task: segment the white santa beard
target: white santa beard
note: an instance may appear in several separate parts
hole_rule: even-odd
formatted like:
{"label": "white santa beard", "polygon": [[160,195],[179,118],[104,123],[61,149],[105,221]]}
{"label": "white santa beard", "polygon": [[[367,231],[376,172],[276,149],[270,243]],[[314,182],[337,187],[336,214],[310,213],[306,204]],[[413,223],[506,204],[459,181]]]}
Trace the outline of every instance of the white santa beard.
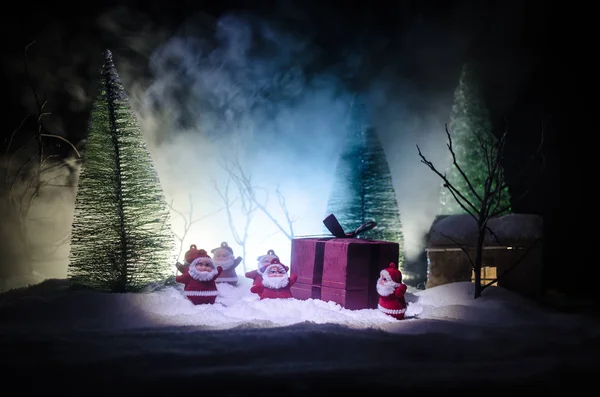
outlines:
{"label": "white santa beard", "polygon": [[200,271],[195,268],[195,266],[190,266],[189,271],[190,276],[194,279],[198,281],[208,281],[212,279],[213,277],[217,275],[217,270],[213,268],[212,270],[208,272],[204,271]]}
{"label": "white santa beard", "polygon": [[228,270],[233,267],[234,263],[234,259],[232,256],[231,258],[221,261],[218,260],[213,258],[213,262],[215,265],[216,266],[220,266],[224,269],[222,270]]}
{"label": "white santa beard", "polygon": [[395,290],[397,286],[396,283],[389,281],[383,285],[378,281],[376,285],[377,291],[380,296],[388,296],[392,294]]}
{"label": "white santa beard", "polygon": [[289,276],[285,275],[287,276],[281,277],[273,277],[263,276],[263,280],[262,282],[265,287],[272,289],[279,289],[283,288],[287,286],[289,282]]}

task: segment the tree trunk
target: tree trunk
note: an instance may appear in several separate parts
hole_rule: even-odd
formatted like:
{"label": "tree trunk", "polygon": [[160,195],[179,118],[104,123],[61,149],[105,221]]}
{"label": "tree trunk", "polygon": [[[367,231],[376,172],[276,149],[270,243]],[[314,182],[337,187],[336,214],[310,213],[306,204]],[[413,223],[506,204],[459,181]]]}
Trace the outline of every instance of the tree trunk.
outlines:
{"label": "tree trunk", "polygon": [[485,232],[485,225],[479,227],[477,243],[476,249],[475,264],[475,279],[474,296],[474,300],[481,296],[482,290],[481,280],[482,260],[482,255],[483,247]]}
{"label": "tree trunk", "polygon": [[246,248],[246,244],[242,245],[242,263],[244,275],[247,271],[246,266],[246,262],[245,262],[247,257]]}

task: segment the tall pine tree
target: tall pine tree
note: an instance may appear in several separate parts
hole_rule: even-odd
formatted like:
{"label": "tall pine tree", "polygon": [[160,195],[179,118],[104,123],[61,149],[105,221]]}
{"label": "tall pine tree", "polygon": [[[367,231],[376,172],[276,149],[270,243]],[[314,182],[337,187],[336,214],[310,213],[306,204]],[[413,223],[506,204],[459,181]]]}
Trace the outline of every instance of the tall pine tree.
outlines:
{"label": "tall pine tree", "polygon": [[364,103],[358,99],[354,103],[351,110],[351,120],[344,149],[341,154],[336,167],[334,184],[327,205],[327,214],[334,214],[344,229],[348,232],[369,221],[375,221],[378,225],[373,229],[359,235],[364,238],[396,242],[400,244],[399,266],[404,262],[403,237],[400,215],[390,172],[384,151],[378,138],[376,131],[369,123]]}
{"label": "tall pine tree", "polygon": [[[478,87],[472,67],[468,64],[463,67],[458,85],[454,95],[454,102],[448,128],[452,141],[452,145],[458,165],[462,168],[479,197],[483,197],[484,184],[489,174],[489,166],[496,154],[497,139],[493,134],[489,113]],[[452,163],[446,173],[448,181],[473,204],[479,209],[481,202],[468,186],[467,181]],[[440,197],[440,214],[445,215],[450,215],[466,213],[454,198],[449,190],[443,186]],[[510,204],[510,197],[507,187],[500,195],[499,208],[507,208]]]}
{"label": "tall pine tree", "polygon": [[135,292],[150,282],[165,279],[171,273],[170,269],[174,259],[173,250],[174,240],[169,221],[169,214],[159,179],[139,126],[113,62],[111,52],[106,50],[104,64],[101,70],[99,94],[94,101],[76,199],[71,241],[69,276],[74,282],[102,290],[117,292]]}

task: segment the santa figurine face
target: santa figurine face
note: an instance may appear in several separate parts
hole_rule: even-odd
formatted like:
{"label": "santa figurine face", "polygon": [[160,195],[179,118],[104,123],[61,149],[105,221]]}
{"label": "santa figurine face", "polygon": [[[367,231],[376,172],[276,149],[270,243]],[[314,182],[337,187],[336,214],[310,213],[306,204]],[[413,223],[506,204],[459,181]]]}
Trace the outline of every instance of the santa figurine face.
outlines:
{"label": "santa figurine face", "polygon": [[380,276],[377,282],[376,288],[379,295],[383,296],[387,296],[393,293],[395,289],[399,284],[394,281],[387,270],[383,270],[380,272]]}
{"label": "santa figurine face", "polygon": [[212,264],[207,260],[199,260],[195,265],[196,270],[197,270],[200,272],[211,272],[213,269]]}
{"label": "santa figurine face", "polygon": [[389,276],[390,275],[386,272],[382,271],[378,280],[378,283],[381,285],[387,285],[385,284],[392,280],[391,279]]}
{"label": "santa figurine face", "polygon": [[262,282],[265,287],[273,289],[278,289],[283,288],[287,286],[289,282],[289,277],[287,274],[287,268],[282,265],[278,264],[271,264],[264,270],[263,274],[263,278]]}
{"label": "santa figurine face", "polygon": [[216,251],[213,256],[213,260],[221,261],[225,261],[229,260],[232,256],[227,250],[223,249],[220,249]]}
{"label": "santa figurine face", "polygon": [[227,249],[223,248],[219,248],[213,251],[213,257],[212,259],[215,266],[221,266],[225,271],[233,267],[235,259],[232,253]]}
{"label": "santa figurine face", "polygon": [[285,269],[281,267],[277,266],[272,266],[270,267],[269,267],[266,273],[266,277],[272,278],[275,277],[279,278],[284,277],[285,277],[287,273]]}

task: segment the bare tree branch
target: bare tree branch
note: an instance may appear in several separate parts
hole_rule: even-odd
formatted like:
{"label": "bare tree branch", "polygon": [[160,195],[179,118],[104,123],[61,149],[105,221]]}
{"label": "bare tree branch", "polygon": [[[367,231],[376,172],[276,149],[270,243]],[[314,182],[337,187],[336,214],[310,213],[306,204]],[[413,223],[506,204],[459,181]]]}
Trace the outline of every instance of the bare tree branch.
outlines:
{"label": "bare tree branch", "polygon": [[[24,131],[26,121],[35,115],[29,114],[22,119],[18,127],[11,133],[4,151],[5,160],[4,169],[4,174],[1,181],[4,185],[2,198],[7,204],[5,216],[9,216],[14,224],[15,233],[14,238],[22,247],[21,251],[26,257],[24,263],[32,270],[30,265],[34,253],[46,252],[50,254],[67,244],[66,237],[56,236],[54,240],[42,248],[38,242],[33,250],[33,235],[38,232],[41,227],[55,227],[55,222],[48,222],[44,225],[34,224],[41,219],[33,217],[38,197],[48,189],[52,189],[65,187],[70,188],[75,187],[67,183],[58,182],[62,178],[68,178],[73,169],[62,168],[70,161],[63,159],[59,156],[45,153],[43,138],[47,137],[61,140],[69,145],[79,159],[80,154],[76,147],[67,138],[46,132],[43,125],[44,118],[51,113],[45,110],[47,103],[46,99],[42,99],[38,93],[30,68],[28,58],[28,51],[35,41],[31,41],[25,48],[23,52],[23,64],[27,82],[35,101],[36,110],[35,119],[36,125],[35,130],[29,131],[23,144],[17,148],[13,148],[16,135]],[[31,142],[36,139],[37,147],[33,153],[28,153],[33,149]]]}
{"label": "bare tree branch", "polygon": [[15,136],[23,127],[25,123],[31,116],[32,115],[28,114],[24,116],[19,125],[11,134],[5,150],[5,154],[9,152],[13,141]]}
{"label": "bare tree branch", "polygon": [[[230,173],[227,181],[225,185],[224,191],[220,189],[215,181],[213,181],[213,185],[224,203],[227,215],[229,227],[235,242],[242,247],[242,265],[245,273],[246,269],[246,248],[249,235],[249,229],[254,213],[257,208],[255,204],[248,195],[249,193],[244,187],[242,179],[237,175]],[[241,211],[245,218],[241,234],[235,223],[232,211],[234,200],[229,199],[230,184],[232,179],[236,185],[239,196]]]}
{"label": "bare tree branch", "polygon": [[466,255],[470,263],[473,270],[476,270],[476,265],[471,256],[469,252],[467,247],[463,245],[456,240],[452,238],[452,237],[441,232],[440,233],[441,235],[450,240],[463,251]]}
{"label": "bare tree branch", "polygon": [[[445,189],[447,188],[461,208],[477,221],[477,242],[475,246],[475,259],[471,258],[467,248],[446,234],[442,234],[460,248],[467,256],[475,275],[475,289],[474,298],[478,298],[486,286],[481,284],[481,272],[483,256],[483,248],[486,232],[490,233],[499,244],[498,237],[488,226],[488,221],[511,207],[500,207],[502,190],[506,188],[506,182],[501,163],[505,147],[507,131],[493,144],[482,136],[477,137],[487,169],[487,174],[483,186],[483,194],[479,195],[464,171],[458,166],[455,153],[453,149],[451,136],[446,125],[446,133],[448,140],[447,146],[452,156],[453,164],[479,203],[473,203],[464,195],[447,179],[446,175],[439,172],[436,168],[422,153],[417,144],[417,150],[422,162],[443,180]],[[542,142],[538,148],[530,161],[539,153]],[[522,260],[518,260],[507,272],[513,269]]]}
{"label": "bare tree branch", "polygon": [[173,232],[175,236],[179,243],[179,250],[177,256],[178,260],[180,258],[183,251],[183,243],[193,225],[205,219],[215,215],[225,209],[222,207],[217,210],[207,214],[200,216],[196,218],[193,217],[193,199],[191,193],[188,198],[189,209],[187,213],[183,213],[183,212],[176,209],[173,204],[174,199],[169,203],[166,204],[170,209],[172,211],[183,219],[184,224],[183,229],[183,234],[181,235],[174,231]]}
{"label": "bare tree branch", "polygon": [[[444,181],[444,186],[449,190],[463,210],[467,213],[474,217],[474,219],[477,219],[478,210],[473,203],[472,203],[449,182],[445,174],[441,174],[433,164],[433,163],[426,159],[420,150],[419,146],[416,145],[422,163],[426,165]],[[467,204],[470,208],[470,209],[466,207]],[[460,200],[458,199],[460,196]]]}
{"label": "bare tree branch", "polygon": [[52,134],[40,134],[41,137],[50,137],[54,138],[59,139],[67,143],[73,150],[76,154],[79,159],[81,156],[79,152],[73,144],[68,140],[61,136]]}
{"label": "bare tree branch", "polygon": [[[249,236],[250,225],[256,211],[258,210],[266,216],[278,231],[273,234],[282,233],[290,240],[294,238],[293,224],[295,220],[288,210],[285,198],[277,185],[275,192],[279,206],[283,213],[284,219],[283,223],[268,209],[269,191],[263,187],[257,186],[253,183],[252,176],[246,172],[237,156],[232,156],[227,159],[221,159],[220,164],[228,176],[224,189],[220,189],[214,180],[213,185],[224,203],[227,214],[229,227],[233,237],[237,244],[242,247],[243,255],[242,253],[244,271],[246,271],[246,247],[248,242]],[[245,219],[240,227],[240,221],[235,222],[232,210],[236,201],[229,198],[231,181],[234,184],[237,196],[238,205]]]}
{"label": "bare tree branch", "polygon": [[[293,224],[294,220],[289,213],[282,195],[278,187],[276,191],[280,206],[284,214],[286,223],[288,227],[284,227],[274,215],[267,209],[268,197],[268,192],[262,188],[253,185],[251,176],[246,175],[238,159],[236,159],[226,163],[223,167],[241,190],[241,196],[246,197],[253,202],[256,207],[290,240],[294,238]],[[266,193],[263,201],[257,196],[257,190],[262,190]]]}
{"label": "bare tree branch", "polygon": [[290,231],[290,239],[294,239],[293,224],[297,219],[297,218],[291,215],[287,207],[286,202],[284,195],[280,192],[279,186],[277,186],[276,191],[276,193],[278,200],[280,208],[282,209],[288,226],[288,230]]}
{"label": "bare tree branch", "polygon": [[477,192],[463,170],[460,166],[457,161],[455,152],[453,149],[452,141],[450,133],[447,124],[445,124],[445,130],[448,140],[447,146],[452,156],[453,164],[457,169],[462,177],[463,177],[469,188],[476,198],[481,201],[482,199]]}

